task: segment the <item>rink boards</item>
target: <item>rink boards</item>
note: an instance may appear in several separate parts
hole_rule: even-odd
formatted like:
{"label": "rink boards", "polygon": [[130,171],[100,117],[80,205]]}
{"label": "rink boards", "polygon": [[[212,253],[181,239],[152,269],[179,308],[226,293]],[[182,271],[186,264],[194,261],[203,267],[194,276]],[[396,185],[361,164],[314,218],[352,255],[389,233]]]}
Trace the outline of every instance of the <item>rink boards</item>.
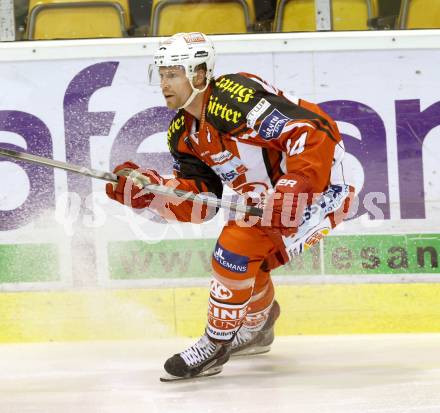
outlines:
{"label": "rink boards", "polygon": [[[283,314],[277,326],[279,335],[356,333],[431,332],[440,330],[438,291],[440,240],[440,127],[439,67],[440,63],[440,33],[432,30],[414,32],[281,34],[241,37],[217,36],[218,73],[253,71],[290,94],[318,103],[338,122],[349,158],[354,159],[359,178],[357,204],[352,216],[320,245],[274,273]],[[154,223],[144,214],[135,214],[105,198],[103,183],[0,158],[0,342],[60,340],[139,338],[199,335],[205,322],[211,256],[216,238],[230,216],[221,212],[209,223],[201,225]],[[156,87],[146,85],[146,71],[158,39],[128,39],[120,40],[0,44],[0,146],[107,170],[128,159],[170,175],[172,163],[166,145],[166,127],[174,114],[163,106],[163,99]],[[244,54],[243,50],[259,51]]]}
{"label": "rink boards", "polygon": [[[157,338],[199,336],[203,330],[206,320],[208,290],[204,286],[190,288],[132,289],[84,291],[4,293],[0,295],[0,342],[27,342],[50,341],[148,339]],[[385,284],[323,285],[285,285],[277,287],[276,296],[281,305],[281,316],[276,326],[276,335],[318,335],[331,334],[440,332],[440,284]]]}
{"label": "rink boards", "polygon": [[[353,280],[362,282],[367,277],[381,281],[387,276],[397,281],[431,281],[436,280],[440,250],[440,234],[426,233],[425,234],[363,235],[336,235],[325,238],[321,244],[294,258],[287,264],[273,271],[273,275],[279,276],[281,284],[285,279],[294,280],[302,276],[309,276],[310,283],[320,276],[331,276],[336,283],[345,276],[356,276]],[[150,243],[143,241],[106,241],[100,244],[97,258],[101,265],[98,283],[103,286],[112,287],[152,287],[164,284],[190,286],[209,277],[212,253],[216,242],[215,238],[210,239],[165,240],[155,243]],[[4,287],[20,289],[41,289],[43,284],[48,288],[59,288],[71,286],[79,276],[73,277],[68,273],[64,278],[60,269],[65,262],[75,259],[75,254],[65,254],[73,246],[61,240],[59,244],[18,243],[0,245],[0,265],[3,270],[0,278]],[[86,262],[84,262],[84,279],[88,277]]]}

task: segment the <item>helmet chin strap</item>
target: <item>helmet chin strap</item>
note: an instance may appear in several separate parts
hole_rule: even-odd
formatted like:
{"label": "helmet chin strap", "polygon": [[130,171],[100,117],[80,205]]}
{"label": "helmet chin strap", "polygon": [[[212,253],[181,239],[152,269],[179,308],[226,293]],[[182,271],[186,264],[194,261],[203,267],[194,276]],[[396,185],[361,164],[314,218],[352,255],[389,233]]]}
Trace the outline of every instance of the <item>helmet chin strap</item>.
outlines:
{"label": "helmet chin strap", "polygon": [[195,88],[191,80],[189,80],[192,89],[192,93],[191,94],[184,104],[177,109],[184,109],[193,102],[194,98],[199,94],[204,92],[207,88],[209,84],[209,80],[207,78],[206,80],[206,84],[203,89],[199,89]]}

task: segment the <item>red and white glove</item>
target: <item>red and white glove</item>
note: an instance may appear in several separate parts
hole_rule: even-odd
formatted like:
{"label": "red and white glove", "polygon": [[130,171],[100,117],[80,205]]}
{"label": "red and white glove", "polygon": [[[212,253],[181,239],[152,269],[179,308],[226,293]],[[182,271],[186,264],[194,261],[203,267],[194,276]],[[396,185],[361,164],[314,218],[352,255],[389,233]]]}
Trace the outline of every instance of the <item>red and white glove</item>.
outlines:
{"label": "red and white glove", "polygon": [[279,179],[275,186],[275,191],[264,200],[262,226],[269,226],[274,229],[279,230],[283,236],[291,236],[296,233],[298,226],[301,222],[305,207],[311,202],[312,196],[311,186],[308,181],[304,176],[292,173],[284,175]]}
{"label": "red and white glove", "polygon": [[118,183],[106,183],[106,193],[108,197],[130,207],[138,209],[149,207],[155,195],[151,193],[140,194],[146,191],[142,189],[142,185],[134,179],[134,180],[127,176],[121,175],[129,172],[130,170],[134,170],[142,174],[151,184],[164,185],[167,181],[154,170],[149,169],[143,170],[133,162],[127,161],[115,168],[113,172],[118,175]]}

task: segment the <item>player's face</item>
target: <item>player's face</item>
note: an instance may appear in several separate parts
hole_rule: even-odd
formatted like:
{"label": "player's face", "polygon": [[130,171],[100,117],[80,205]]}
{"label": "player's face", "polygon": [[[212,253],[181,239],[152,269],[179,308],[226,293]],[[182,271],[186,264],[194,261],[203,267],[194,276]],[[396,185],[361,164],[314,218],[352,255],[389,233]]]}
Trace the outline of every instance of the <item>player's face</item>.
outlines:
{"label": "player's face", "polygon": [[179,66],[174,66],[170,67],[159,67],[160,84],[163,96],[165,97],[167,107],[171,109],[177,109],[184,104],[192,93],[192,88],[183,68]]}

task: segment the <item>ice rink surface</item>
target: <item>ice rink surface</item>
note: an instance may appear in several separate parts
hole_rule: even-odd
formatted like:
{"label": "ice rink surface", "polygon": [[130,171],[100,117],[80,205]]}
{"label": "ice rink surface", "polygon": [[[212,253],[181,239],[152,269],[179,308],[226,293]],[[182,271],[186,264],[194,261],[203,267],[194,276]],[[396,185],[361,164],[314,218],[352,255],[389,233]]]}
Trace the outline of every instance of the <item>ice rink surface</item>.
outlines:
{"label": "ice rink surface", "polygon": [[234,358],[226,365],[221,375],[184,382],[161,383],[159,379],[165,359],[174,353],[182,350],[194,340],[95,342],[2,345],[0,361],[0,413],[40,412],[49,413],[157,413],[263,412],[268,413],[440,413],[440,335],[415,335],[382,335],[278,337],[270,353],[265,355]]}

